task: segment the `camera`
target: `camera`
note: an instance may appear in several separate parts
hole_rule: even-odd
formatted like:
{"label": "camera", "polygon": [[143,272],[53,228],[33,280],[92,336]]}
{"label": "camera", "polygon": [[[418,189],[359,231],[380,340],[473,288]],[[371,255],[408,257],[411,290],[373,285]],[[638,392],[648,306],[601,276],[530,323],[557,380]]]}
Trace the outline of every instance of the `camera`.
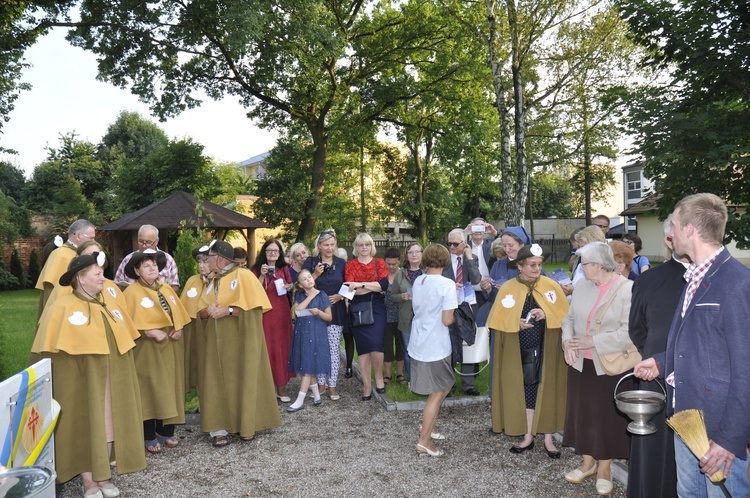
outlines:
{"label": "camera", "polygon": [[274,275],[275,271],[275,267],[269,266],[267,266],[267,273],[270,275]]}
{"label": "camera", "polygon": [[524,322],[528,324],[532,324],[536,323],[536,316],[531,313],[529,313],[526,318]]}
{"label": "camera", "polygon": [[332,272],[335,270],[335,265],[333,265],[326,263],[321,263],[323,267],[323,273],[327,273]]}

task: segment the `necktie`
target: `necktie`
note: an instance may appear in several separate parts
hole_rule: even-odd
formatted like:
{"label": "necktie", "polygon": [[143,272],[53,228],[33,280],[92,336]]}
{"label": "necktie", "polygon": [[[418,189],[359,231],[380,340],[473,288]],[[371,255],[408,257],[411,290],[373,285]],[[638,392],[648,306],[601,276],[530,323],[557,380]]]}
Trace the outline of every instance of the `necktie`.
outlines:
{"label": "necktie", "polygon": [[463,285],[463,272],[461,256],[458,256],[457,258],[456,279],[456,283]]}

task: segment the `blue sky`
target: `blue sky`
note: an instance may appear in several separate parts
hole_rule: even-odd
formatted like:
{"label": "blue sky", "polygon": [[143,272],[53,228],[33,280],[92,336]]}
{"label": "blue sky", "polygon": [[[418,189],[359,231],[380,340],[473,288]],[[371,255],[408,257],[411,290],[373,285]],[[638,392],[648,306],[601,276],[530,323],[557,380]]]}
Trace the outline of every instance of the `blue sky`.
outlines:
{"label": "blue sky", "polygon": [[151,116],[148,107],[129,92],[96,80],[96,61],[93,54],[72,46],[64,39],[65,31],[57,30],[38,41],[26,54],[26,61],[33,66],[24,72],[23,81],[31,83],[32,89],[21,94],[0,137],[0,147],[17,150],[19,155],[0,154],[0,160],[7,160],[23,169],[28,178],[36,165],[46,158],[45,146],[57,147],[60,134],[75,131],[80,138],[97,143],[121,110],[135,111],[156,122],[173,139],[189,137],[205,146],[204,153],[219,160],[238,162],[271,149],[277,137],[276,132],[258,129],[245,115],[245,110],[234,100],[226,99],[220,102],[206,100],[200,108],[187,111],[175,118],[161,124]]}

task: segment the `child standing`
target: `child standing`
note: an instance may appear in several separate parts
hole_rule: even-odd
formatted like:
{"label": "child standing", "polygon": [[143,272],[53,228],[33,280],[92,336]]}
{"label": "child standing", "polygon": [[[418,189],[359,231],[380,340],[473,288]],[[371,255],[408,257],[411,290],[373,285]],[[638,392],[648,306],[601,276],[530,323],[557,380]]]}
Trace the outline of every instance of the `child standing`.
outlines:
{"label": "child standing", "polygon": [[301,376],[300,390],[294,403],[287,408],[287,412],[291,413],[304,409],[304,400],[308,389],[312,389],[314,400],[314,405],[320,405],[321,399],[317,382],[317,373],[330,371],[330,352],[327,333],[327,322],[332,320],[330,301],[326,293],[315,288],[315,282],[309,270],[302,269],[298,275],[296,285],[298,291],[295,298],[294,310],[297,315],[294,327],[288,370]]}

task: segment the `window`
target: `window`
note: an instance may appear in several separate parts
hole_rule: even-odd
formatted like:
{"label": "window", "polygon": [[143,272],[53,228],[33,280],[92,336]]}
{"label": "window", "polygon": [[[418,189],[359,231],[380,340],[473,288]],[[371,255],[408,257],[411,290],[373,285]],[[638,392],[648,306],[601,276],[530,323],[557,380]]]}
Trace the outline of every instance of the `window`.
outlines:
{"label": "window", "polygon": [[639,199],[642,197],[641,182],[641,171],[636,171],[638,172],[626,173],[627,195],[627,200],[635,199]]}

